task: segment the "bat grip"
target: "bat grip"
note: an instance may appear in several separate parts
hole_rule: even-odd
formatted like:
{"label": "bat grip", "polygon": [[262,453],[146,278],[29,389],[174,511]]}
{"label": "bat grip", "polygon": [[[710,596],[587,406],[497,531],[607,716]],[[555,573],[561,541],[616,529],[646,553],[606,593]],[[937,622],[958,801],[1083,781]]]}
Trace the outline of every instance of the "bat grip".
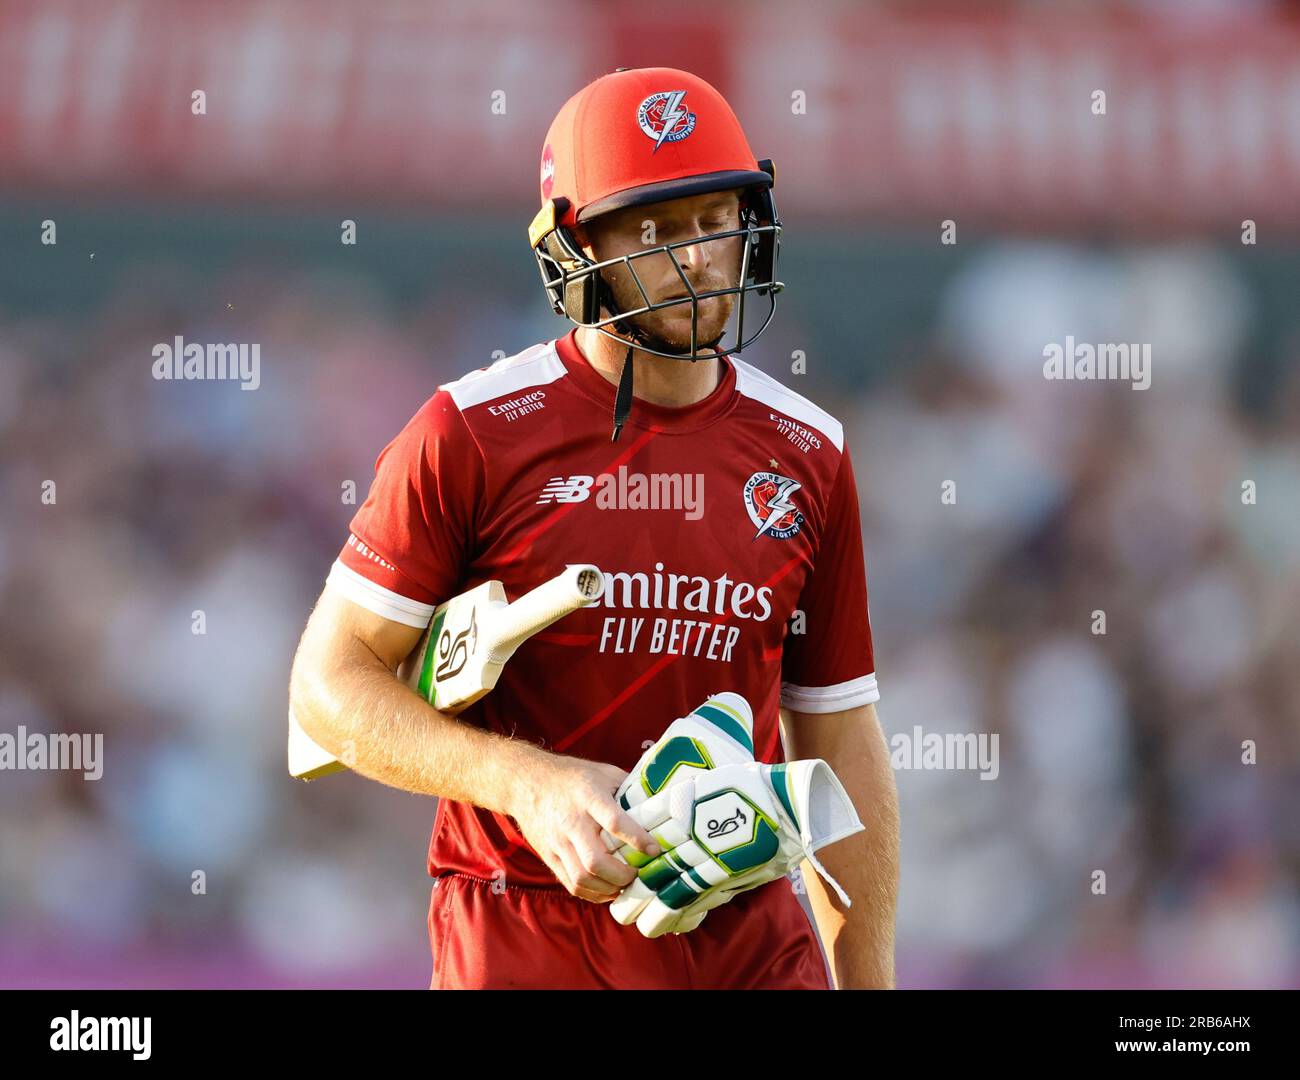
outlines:
{"label": "bat grip", "polygon": [[510,603],[485,637],[485,662],[504,663],[524,640],[549,626],[564,616],[599,599],[604,587],[604,576],[598,568],[589,564],[577,564],[567,567],[565,571]]}

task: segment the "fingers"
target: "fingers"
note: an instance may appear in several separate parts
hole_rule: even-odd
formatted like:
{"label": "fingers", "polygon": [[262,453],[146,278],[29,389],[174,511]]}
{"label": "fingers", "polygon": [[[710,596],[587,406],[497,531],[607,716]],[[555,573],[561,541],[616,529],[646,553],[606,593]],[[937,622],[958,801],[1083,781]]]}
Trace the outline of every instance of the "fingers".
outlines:
{"label": "fingers", "polygon": [[[642,817],[640,808],[634,808],[630,815],[634,821],[646,828],[653,829],[651,834],[659,845],[662,853],[653,859],[661,859],[669,852],[684,844],[693,843],[690,832],[674,819],[668,818],[656,822],[651,818]],[[626,857],[633,855],[627,860],[640,869],[653,860],[647,856],[637,856],[637,852],[630,852],[625,849],[621,853]]]}
{"label": "fingers", "polygon": [[563,864],[564,872],[561,881],[572,895],[586,894],[583,898],[602,897],[611,897],[618,893],[609,883],[603,882],[586,870],[580,857],[566,836],[556,846],[556,854]]}
{"label": "fingers", "polygon": [[636,919],[636,926],[643,936],[649,939],[654,939],[668,932],[678,923],[679,913],[665,905],[657,895],[645,907]]}
{"label": "fingers", "polygon": [[540,848],[535,848],[539,856],[561,885],[570,893],[574,895],[575,888],[569,871],[563,860],[554,851],[546,851]]}
{"label": "fingers", "polygon": [[609,885],[616,893],[636,878],[636,872],[625,860],[616,858],[602,846],[594,820],[589,829],[572,836],[571,841],[584,871],[603,884]]}
{"label": "fingers", "polygon": [[556,846],[556,853],[563,863],[567,880],[562,880],[569,892],[576,896],[583,892],[589,894],[583,898],[601,897],[609,900],[617,895],[621,887],[603,879],[589,869],[583,856],[575,845],[573,837],[565,835]]}
{"label": "fingers", "polygon": [[635,880],[616,898],[612,902],[610,908],[612,915],[617,922],[625,926],[632,925],[645,907],[655,895],[641,880]]}
{"label": "fingers", "polygon": [[707,783],[711,773],[706,772],[697,777],[688,777],[665,787],[640,803],[630,807],[627,813],[639,825],[658,835],[662,833],[669,823],[676,822],[680,827],[676,832],[690,828],[693,808],[702,783]]}
{"label": "fingers", "polygon": [[628,775],[627,771],[611,764],[600,762],[589,763],[589,767],[594,775],[611,796],[620,787]]}
{"label": "fingers", "polygon": [[661,853],[662,847],[651,834],[635,817],[623,810],[611,799],[594,802],[589,811],[596,823],[610,836],[645,856],[654,857]]}

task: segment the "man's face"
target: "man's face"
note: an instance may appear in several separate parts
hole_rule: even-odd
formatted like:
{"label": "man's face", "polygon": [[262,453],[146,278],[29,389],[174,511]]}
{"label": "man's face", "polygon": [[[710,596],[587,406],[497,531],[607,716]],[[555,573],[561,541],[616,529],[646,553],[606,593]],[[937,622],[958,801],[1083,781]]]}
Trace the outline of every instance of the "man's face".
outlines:
{"label": "man's face", "polygon": [[[740,228],[740,191],[731,190],[677,199],[612,212],[576,230],[586,255],[599,262],[663,245]],[[631,260],[651,304],[690,294],[674,265],[674,259],[696,292],[738,287],[744,236],[695,243]],[[692,304],[688,301],[634,317],[631,322],[668,351],[690,351]],[[696,331],[698,349],[720,341],[736,300],[735,294],[701,300]],[[601,270],[621,311],[633,310],[646,305],[625,263]]]}

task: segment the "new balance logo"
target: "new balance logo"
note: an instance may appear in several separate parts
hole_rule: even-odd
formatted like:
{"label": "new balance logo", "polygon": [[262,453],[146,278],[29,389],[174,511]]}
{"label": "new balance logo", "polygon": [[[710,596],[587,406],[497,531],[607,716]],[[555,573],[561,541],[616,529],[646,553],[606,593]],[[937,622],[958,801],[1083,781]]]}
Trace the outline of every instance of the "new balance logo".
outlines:
{"label": "new balance logo", "polygon": [[592,476],[553,477],[544,487],[537,503],[560,502],[566,503],[583,501],[587,499],[594,481]]}
{"label": "new balance logo", "polygon": [[574,503],[587,501],[593,493],[597,509],[642,510],[683,510],[686,520],[698,520],[703,516],[704,478],[703,473],[630,473],[626,466],[620,466],[618,472],[551,478],[543,488],[536,503]]}

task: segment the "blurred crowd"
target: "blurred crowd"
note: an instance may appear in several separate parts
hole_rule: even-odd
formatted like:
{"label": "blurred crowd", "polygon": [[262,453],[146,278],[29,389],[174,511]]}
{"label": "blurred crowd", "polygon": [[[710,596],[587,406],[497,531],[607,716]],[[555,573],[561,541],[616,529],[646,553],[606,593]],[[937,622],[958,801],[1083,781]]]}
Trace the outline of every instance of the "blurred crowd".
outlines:
{"label": "blurred crowd", "polygon": [[[1300,361],[1300,338],[1290,337],[1267,407],[1251,412],[1240,405],[1243,367],[1252,364],[1253,297],[1228,261],[1201,247],[1104,252],[1050,244],[1004,244],[986,250],[949,281],[927,341],[893,381],[858,400],[845,418],[858,469],[882,698],[878,708],[886,729],[998,733],[1002,767],[995,783],[970,772],[898,772],[903,826],[902,971],[922,985],[1294,986],[1300,983]],[[1152,343],[1152,383],[1145,391],[1125,383],[1049,381],[1042,376],[1043,346],[1070,334],[1080,341]],[[940,502],[940,484],[954,483],[956,501]]]}
{"label": "blurred crowd", "polygon": [[[782,343],[818,328],[786,324],[751,360],[843,419],[859,484],[884,729],[998,733],[1001,773],[898,771],[904,829],[898,972],[901,986],[1300,985],[1300,348],[1297,334],[1265,409],[1244,408],[1238,388],[1251,355],[1252,291],[1211,248],[1103,250],[1040,243],[988,245],[941,286],[935,316],[883,378],[858,377],[859,342],[829,342],[806,385],[783,369]],[[240,266],[208,279],[182,262],[123,274],[107,302],[55,318],[0,311],[0,713],[4,730],[106,732],[105,779],[54,772],[6,773],[0,781],[0,982],[9,985],[426,985],[428,976],[424,855],[435,804],[347,776],[303,787],[284,773],[286,682],[294,645],[353,513],[346,482],[364,499],[377,452],[440,382],[567,330],[539,300],[441,289],[422,308],[397,310],[377,279]],[[1064,339],[1152,342],[1152,388],[1043,379],[1042,346]],[[150,349],[180,334],[187,340],[261,342],[262,384],[155,382]],[[1257,502],[1242,502],[1242,481],[1257,484]]]}

